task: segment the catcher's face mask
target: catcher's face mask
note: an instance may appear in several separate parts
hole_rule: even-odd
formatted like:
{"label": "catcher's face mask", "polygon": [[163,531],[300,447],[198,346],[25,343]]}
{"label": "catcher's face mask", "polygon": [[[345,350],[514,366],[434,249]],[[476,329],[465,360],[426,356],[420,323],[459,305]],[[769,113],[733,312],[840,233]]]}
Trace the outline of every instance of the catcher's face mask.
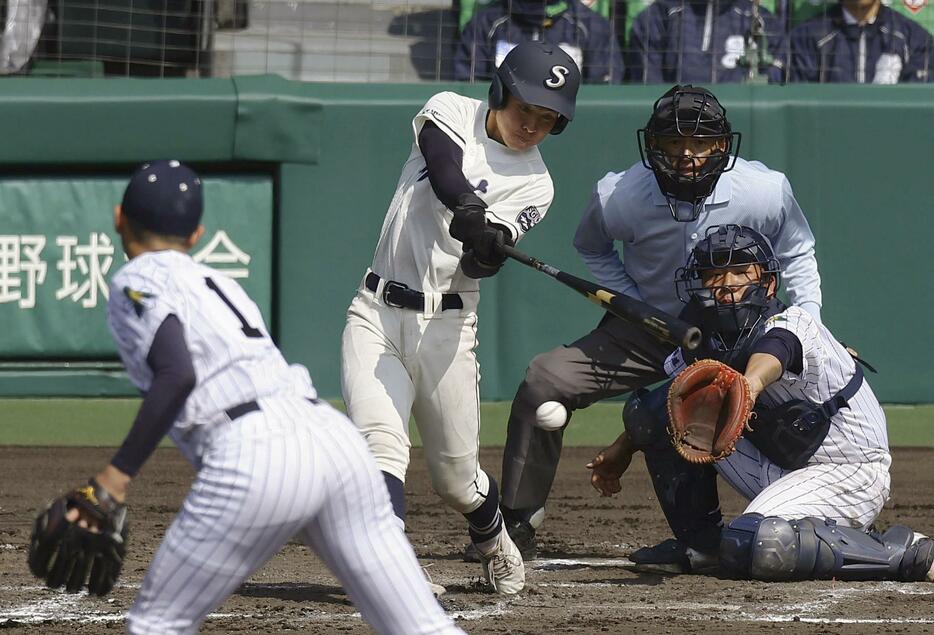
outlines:
{"label": "catcher's face mask", "polygon": [[[703,209],[704,201],[713,191],[720,176],[735,165],[741,139],[738,132],[733,132],[726,115],[726,111],[713,94],[704,88],[687,85],[673,87],[655,103],[652,115],[645,128],[636,131],[643,165],[652,170],[660,189],[665,196],[674,220],[688,222],[696,220]],[[690,210],[686,213],[679,208],[677,201],[691,203]]]}
{"label": "catcher's face mask", "polygon": [[750,228],[733,225],[710,227],[705,238],[692,251],[686,266],[678,270],[675,283],[678,295],[682,302],[696,304],[700,309],[701,327],[705,334],[716,339],[724,350],[740,349],[758,330],[780,284],[780,266],[765,238]]}

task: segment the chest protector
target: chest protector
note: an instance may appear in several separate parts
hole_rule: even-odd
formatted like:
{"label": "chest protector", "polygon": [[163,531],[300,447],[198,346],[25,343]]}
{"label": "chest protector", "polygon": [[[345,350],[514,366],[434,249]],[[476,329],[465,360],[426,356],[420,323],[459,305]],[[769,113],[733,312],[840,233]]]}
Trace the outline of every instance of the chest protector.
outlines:
{"label": "chest protector", "polygon": [[760,402],[755,405],[753,417],[750,422],[752,428],[742,435],[752,442],[769,460],[785,469],[799,469],[805,466],[827,436],[833,416],[846,407],[861,386],[864,378],[860,365],[856,364],[854,374],[847,384],[828,400],[820,404],[815,404],[806,400],[791,400],[768,408]]}

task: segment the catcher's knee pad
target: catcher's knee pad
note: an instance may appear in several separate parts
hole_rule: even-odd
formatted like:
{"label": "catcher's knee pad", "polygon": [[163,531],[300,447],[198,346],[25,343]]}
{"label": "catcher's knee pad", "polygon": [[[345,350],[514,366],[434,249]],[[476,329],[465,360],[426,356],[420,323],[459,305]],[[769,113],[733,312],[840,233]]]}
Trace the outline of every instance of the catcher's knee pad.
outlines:
{"label": "catcher's knee pad", "polygon": [[[721,566],[728,561],[731,575],[769,581],[819,579],[833,578],[854,580],[899,579],[900,569],[907,546],[901,531],[881,536],[855,528],[838,526],[834,521],[811,517],[791,521],[776,517],[762,517],[756,513],[739,517],[724,530],[721,542]],[[760,516],[756,519],[746,519],[750,516]]]}
{"label": "catcher's knee pad", "polygon": [[660,448],[670,447],[671,443],[668,430],[667,403],[667,393],[671,382],[667,382],[654,390],[640,389],[634,392],[626,403],[623,410],[623,419],[624,427],[635,448],[643,451],[649,448]]}
{"label": "catcher's knee pad", "polygon": [[752,553],[752,547],[758,528],[764,517],[757,513],[741,515],[728,524],[722,531],[719,552],[719,560],[722,573],[733,578],[748,579]]}

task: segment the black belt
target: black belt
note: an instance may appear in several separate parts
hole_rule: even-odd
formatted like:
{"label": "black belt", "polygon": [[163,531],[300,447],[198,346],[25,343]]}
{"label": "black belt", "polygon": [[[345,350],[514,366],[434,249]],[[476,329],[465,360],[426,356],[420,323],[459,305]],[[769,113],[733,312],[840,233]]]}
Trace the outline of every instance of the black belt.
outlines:
{"label": "black belt", "polygon": [[255,401],[248,401],[232,407],[225,411],[227,415],[231,420],[235,420],[247,414],[260,410],[259,404]]}
{"label": "black belt", "polygon": [[[235,420],[249,413],[261,410],[259,404],[255,401],[248,401],[226,410],[225,412],[231,421]],[[307,398],[312,404],[317,405],[321,402],[317,399]]]}
{"label": "black belt", "polygon": [[[382,299],[385,304],[392,307],[412,309],[420,311],[424,310],[424,293],[410,288],[405,284],[393,281],[386,281],[383,288]],[[463,309],[463,302],[459,294],[447,293],[442,295],[441,310]],[[365,287],[372,292],[376,293],[381,277],[371,271],[365,278]]]}

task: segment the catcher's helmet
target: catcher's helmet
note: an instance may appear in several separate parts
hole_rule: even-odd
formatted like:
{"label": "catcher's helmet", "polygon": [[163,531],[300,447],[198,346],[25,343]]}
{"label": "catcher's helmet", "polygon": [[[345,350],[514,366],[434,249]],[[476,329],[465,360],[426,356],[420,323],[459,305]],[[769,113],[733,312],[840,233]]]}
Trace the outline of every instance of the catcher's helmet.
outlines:
{"label": "catcher's helmet", "polygon": [[[680,300],[693,306],[698,312],[705,335],[717,338],[722,349],[734,350],[740,347],[756,333],[764,318],[776,312],[774,298],[780,284],[780,265],[768,240],[753,228],[732,224],[709,227],[705,236],[690,253],[686,265],[676,271],[675,286]],[[727,288],[704,283],[713,271],[734,268],[746,269],[750,264],[758,264],[757,279]],[[718,301],[722,296],[731,296],[732,302]]]}
{"label": "catcher's helmet", "polygon": [[550,134],[559,134],[574,117],[576,98],[581,81],[580,70],[572,58],[557,45],[539,41],[524,41],[513,48],[496,69],[489,90],[489,107],[498,111],[506,106],[507,93],[526,103],[550,109],[558,113],[559,117]]}
{"label": "catcher's helmet", "polygon": [[[640,153],[644,165],[653,171],[661,191],[666,195],[673,218],[679,221],[695,221],[702,210],[704,200],[712,193],[721,174],[734,167],[742,135],[733,131],[726,115],[726,110],[709,90],[691,85],[676,85],[655,102],[652,115],[645,127],[637,131]],[[721,140],[724,148],[715,148],[701,165],[694,158],[691,174],[684,174],[679,168],[676,158],[665,153],[659,146],[659,141],[667,137],[685,137]],[[676,200],[691,203],[691,214],[687,217],[680,217]]]}
{"label": "catcher's helmet", "polygon": [[142,164],[132,175],[123,195],[122,204],[123,214],[144,228],[158,234],[188,237],[199,225],[203,209],[202,181],[193,170],[176,160],[159,160]]}

